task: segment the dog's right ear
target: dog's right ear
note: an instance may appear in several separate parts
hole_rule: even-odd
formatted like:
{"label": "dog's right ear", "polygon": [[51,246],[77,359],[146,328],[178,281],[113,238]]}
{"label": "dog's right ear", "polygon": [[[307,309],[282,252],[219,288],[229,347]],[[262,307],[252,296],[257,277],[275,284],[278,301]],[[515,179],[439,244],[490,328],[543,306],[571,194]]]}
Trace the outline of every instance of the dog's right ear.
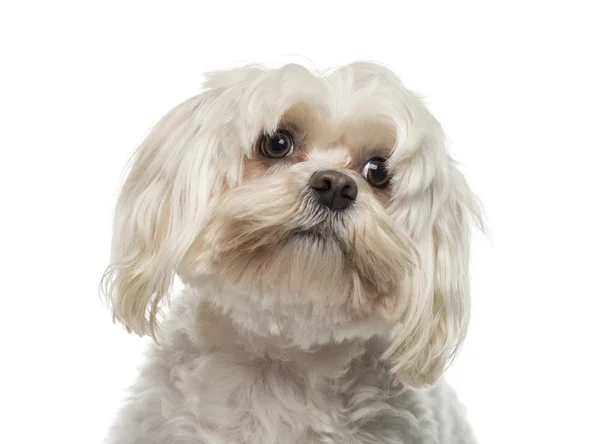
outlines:
{"label": "dog's right ear", "polygon": [[128,331],[155,336],[161,299],[169,294],[177,270],[185,254],[198,234],[210,199],[214,199],[226,186],[234,183],[240,175],[244,155],[234,125],[238,119],[233,118],[242,91],[234,85],[211,87],[215,80],[208,80],[209,90],[178,105],[158,122],[138,149],[133,159],[131,168],[121,190],[115,213],[111,261],[102,279],[101,290],[112,308],[114,319],[125,325]]}
{"label": "dog's right ear", "polygon": [[161,298],[169,293],[177,265],[195,233],[189,227],[202,216],[201,211],[208,199],[208,189],[196,178],[187,177],[193,166],[207,175],[208,169],[203,164],[207,162],[208,153],[201,157],[200,146],[194,156],[188,146],[198,143],[199,127],[202,123],[202,99],[197,96],[175,107],[157,123],[135,154],[131,168],[120,193],[115,213],[111,263],[103,276],[102,289],[113,310],[114,319],[125,325],[128,330],[141,335],[148,334],[154,335]]}

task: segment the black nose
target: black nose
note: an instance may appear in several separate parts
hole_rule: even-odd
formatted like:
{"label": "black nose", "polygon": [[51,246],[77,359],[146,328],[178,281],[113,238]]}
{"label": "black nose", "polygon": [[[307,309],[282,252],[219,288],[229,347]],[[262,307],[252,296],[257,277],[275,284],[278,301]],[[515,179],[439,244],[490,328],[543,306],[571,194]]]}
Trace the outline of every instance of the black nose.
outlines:
{"label": "black nose", "polygon": [[328,207],[333,210],[343,210],[347,208],[353,203],[357,196],[358,190],[356,182],[349,176],[343,173],[331,170],[324,170],[316,173],[311,177],[310,184],[321,204]]}

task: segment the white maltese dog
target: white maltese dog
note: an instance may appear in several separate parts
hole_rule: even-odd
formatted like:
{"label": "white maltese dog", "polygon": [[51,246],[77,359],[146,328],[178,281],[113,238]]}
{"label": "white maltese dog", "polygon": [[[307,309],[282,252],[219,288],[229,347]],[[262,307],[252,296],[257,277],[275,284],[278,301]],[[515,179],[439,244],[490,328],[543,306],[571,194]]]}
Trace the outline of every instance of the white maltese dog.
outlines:
{"label": "white maltese dog", "polygon": [[[439,378],[463,341],[469,313],[468,255],[470,226],[479,220],[478,205],[448,152],[439,123],[389,69],[373,63],[355,63],[318,76],[295,64],[272,70],[254,66],[209,75],[204,92],[175,107],[156,125],[138,151],[120,195],[116,211],[111,263],[102,284],[118,321],[137,334],[154,336],[156,343],[108,439],[112,444],[298,444],[319,443],[370,444],[474,443],[464,413],[450,388]],[[163,316],[176,274],[187,288],[173,299],[167,314]]]}

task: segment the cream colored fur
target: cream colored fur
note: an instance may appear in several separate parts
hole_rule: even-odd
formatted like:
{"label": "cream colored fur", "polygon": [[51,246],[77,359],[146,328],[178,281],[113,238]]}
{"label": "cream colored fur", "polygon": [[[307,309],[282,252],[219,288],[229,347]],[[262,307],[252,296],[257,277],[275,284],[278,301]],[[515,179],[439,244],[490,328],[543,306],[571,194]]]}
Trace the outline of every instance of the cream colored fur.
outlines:
{"label": "cream colored fur", "polygon": [[[117,320],[137,334],[152,334],[157,342],[108,441],[117,444],[168,443],[261,444],[312,443],[473,443],[460,408],[449,388],[439,378],[464,339],[469,311],[468,265],[470,221],[479,219],[478,206],[461,174],[445,150],[442,129],[416,96],[407,90],[393,72],[375,63],[356,63],[318,76],[295,64],[272,70],[254,66],[210,75],[203,93],[177,106],[157,124],[138,151],[122,191],[116,211],[112,262],[102,283]],[[348,211],[335,213],[318,205],[308,184],[313,173],[326,169],[344,172],[358,183],[357,199]],[[294,135],[295,149],[286,159],[275,161],[261,158],[256,141],[284,126]],[[386,158],[392,181],[386,190],[375,189],[362,177],[363,165],[372,157]],[[176,274],[188,286],[161,319]]]}

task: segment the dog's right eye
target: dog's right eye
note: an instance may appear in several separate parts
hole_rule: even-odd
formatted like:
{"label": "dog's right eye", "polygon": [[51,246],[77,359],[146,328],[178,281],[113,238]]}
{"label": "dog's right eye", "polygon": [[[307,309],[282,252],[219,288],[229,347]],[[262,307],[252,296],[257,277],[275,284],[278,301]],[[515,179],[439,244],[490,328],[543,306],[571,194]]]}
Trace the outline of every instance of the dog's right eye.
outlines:
{"label": "dog's right eye", "polygon": [[294,148],[294,142],[290,133],[283,130],[279,130],[272,135],[265,135],[260,142],[260,146],[259,147],[261,154],[268,158],[275,159],[281,159],[292,153]]}

